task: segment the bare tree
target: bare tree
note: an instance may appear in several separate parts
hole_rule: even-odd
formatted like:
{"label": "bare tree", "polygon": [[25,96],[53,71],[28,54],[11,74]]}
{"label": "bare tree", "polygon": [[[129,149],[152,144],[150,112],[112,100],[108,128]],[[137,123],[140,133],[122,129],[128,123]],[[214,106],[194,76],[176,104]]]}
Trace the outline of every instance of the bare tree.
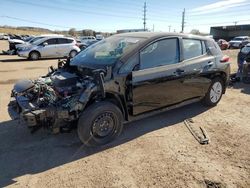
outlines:
{"label": "bare tree", "polygon": [[72,36],[76,36],[77,34],[76,29],[75,28],[71,28],[70,30],[69,28],[68,34]]}

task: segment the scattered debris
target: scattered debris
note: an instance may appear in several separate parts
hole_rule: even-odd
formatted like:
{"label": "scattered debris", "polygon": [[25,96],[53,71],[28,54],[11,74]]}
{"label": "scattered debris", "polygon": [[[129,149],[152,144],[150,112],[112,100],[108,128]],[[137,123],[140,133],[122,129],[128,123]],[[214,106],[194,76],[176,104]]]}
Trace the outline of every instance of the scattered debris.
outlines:
{"label": "scattered debris", "polygon": [[16,54],[16,50],[11,50],[3,51],[5,50],[1,51],[4,53],[2,54],[9,55],[15,55]]}
{"label": "scattered debris", "polygon": [[195,126],[191,125],[194,123],[193,119],[187,119],[183,121],[185,122],[184,123],[194,137],[199,143],[203,145],[203,144],[207,144],[209,143],[209,139],[206,132],[204,128],[200,127],[199,127],[198,131],[196,127],[195,129]]}
{"label": "scattered debris", "polygon": [[203,181],[205,182],[206,188],[225,188],[225,186],[218,182],[215,182],[208,180]]}

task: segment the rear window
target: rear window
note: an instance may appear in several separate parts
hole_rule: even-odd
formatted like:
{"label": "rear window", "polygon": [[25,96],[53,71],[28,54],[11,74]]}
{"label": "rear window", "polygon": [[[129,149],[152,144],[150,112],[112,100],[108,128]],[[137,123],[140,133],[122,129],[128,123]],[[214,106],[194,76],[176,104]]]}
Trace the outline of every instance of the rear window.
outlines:
{"label": "rear window", "polygon": [[73,41],[73,39],[59,38],[58,41],[59,44],[66,44],[74,42]]}
{"label": "rear window", "polygon": [[200,40],[190,39],[183,39],[183,54],[184,60],[194,58],[200,56],[204,54],[203,48],[204,48],[201,41]]}

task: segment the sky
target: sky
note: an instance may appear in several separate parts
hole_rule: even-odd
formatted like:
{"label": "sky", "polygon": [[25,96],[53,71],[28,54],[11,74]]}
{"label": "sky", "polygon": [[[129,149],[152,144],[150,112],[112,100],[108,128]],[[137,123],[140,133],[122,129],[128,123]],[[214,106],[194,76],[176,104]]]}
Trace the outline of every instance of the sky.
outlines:
{"label": "sky", "polygon": [[[115,32],[120,29],[139,29],[143,28],[143,8],[145,0],[58,0],[0,0],[0,25],[19,26],[25,26],[40,27],[55,30],[68,30],[75,27],[77,30],[88,29],[92,29],[96,31],[109,32]],[[149,30],[179,32],[181,31],[182,13],[185,7],[185,23],[184,32],[189,32],[193,29],[197,29],[202,32],[209,33],[211,26],[221,26],[238,24],[250,24],[250,0],[204,0],[200,1],[194,0],[146,0],[146,26]]]}

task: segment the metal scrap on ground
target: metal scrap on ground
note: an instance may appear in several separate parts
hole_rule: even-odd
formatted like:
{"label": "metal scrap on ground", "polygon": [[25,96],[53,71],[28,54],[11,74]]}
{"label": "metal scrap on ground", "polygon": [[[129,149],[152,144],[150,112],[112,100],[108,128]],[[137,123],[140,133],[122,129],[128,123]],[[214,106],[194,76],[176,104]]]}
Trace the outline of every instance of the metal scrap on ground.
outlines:
{"label": "metal scrap on ground", "polygon": [[[196,126],[191,125],[195,122],[191,119],[187,119],[183,121],[185,122],[184,123],[194,137],[199,143],[203,145],[204,144],[208,144],[209,142],[209,138],[204,128],[200,127],[198,128],[200,129],[196,130],[198,129],[194,127]],[[199,130],[201,131],[197,131]]]}

